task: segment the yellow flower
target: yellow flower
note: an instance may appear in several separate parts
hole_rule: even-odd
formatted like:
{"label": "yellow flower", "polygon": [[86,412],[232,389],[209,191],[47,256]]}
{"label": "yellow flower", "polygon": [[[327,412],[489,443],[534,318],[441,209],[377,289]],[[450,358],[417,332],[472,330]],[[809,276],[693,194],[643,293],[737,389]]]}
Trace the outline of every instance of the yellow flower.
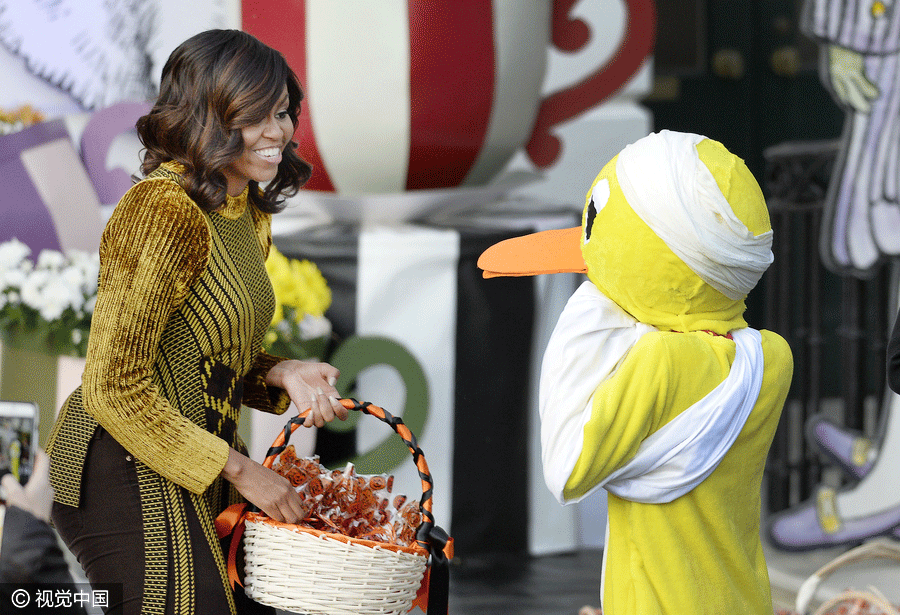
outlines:
{"label": "yellow flower", "polygon": [[0,122],[12,124],[21,122],[24,128],[44,121],[45,117],[42,113],[38,111],[31,106],[27,104],[13,110],[8,110],[0,109]]}
{"label": "yellow flower", "polygon": [[[294,288],[297,292],[295,307],[301,312],[314,316],[322,316],[331,304],[331,292],[319,269],[311,262],[307,260],[299,261],[293,260],[291,264],[292,276],[300,283]],[[302,314],[298,320],[303,318]]]}
{"label": "yellow flower", "polygon": [[276,307],[272,324],[276,324],[285,318],[285,307],[294,309],[294,320],[299,323],[305,315],[322,316],[331,304],[331,292],[324,277],[316,265],[307,260],[288,259],[273,246],[266,262],[266,267],[272,283],[276,301]]}

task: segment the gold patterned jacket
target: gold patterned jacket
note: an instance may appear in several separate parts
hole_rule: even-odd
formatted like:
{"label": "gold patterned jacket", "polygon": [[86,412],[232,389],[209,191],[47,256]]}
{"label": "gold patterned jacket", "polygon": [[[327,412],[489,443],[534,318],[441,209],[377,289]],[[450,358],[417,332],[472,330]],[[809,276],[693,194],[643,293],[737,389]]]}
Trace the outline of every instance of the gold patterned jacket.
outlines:
{"label": "gold patterned jacket", "polygon": [[237,433],[241,404],[274,413],[284,413],[290,401],[282,390],[265,385],[264,376],[281,359],[262,352],[262,340],[274,312],[274,297],[264,262],[271,244],[270,217],[248,202],[247,193],[228,198],[224,208],[206,214],[187,195],[178,182],[181,166],[168,162],[131,188],[115,208],[100,241],[101,273],[82,385],[66,401],[49,439],[48,452],[51,458],[51,480],[58,502],[78,507],[84,463],[89,444],[99,424],[149,470],[197,495],[217,484],[210,501],[214,513],[233,498],[217,479],[227,459],[229,447],[245,449]]}

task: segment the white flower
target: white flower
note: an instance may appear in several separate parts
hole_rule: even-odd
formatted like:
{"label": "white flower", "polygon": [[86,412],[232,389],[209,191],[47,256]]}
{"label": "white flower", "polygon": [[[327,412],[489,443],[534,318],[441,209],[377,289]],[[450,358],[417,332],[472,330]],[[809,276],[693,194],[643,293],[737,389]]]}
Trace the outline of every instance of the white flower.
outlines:
{"label": "white flower", "polygon": [[16,289],[20,288],[27,278],[28,272],[21,268],[10,268],[12,269],[0,270],[0,289],[12,288]]}
{"label": "white flower", "polygon": [[0,270],[6,270],[18,267],[29,255],[31,251],[27,245],[14,238],[4,243],[0,244]]}
{"label": "white flower", "polygon": [[55,250],[43,249],[39,255],[36,265],[37,268],[45,269],[58,270],[64,266],[66,258],[61,252]]}
{"label": "white flower", "polygon": [[45,270],[33,270],[26,278],[20,286],[21,301],[27,306],[37,310],[41,309],[43,302],[43,291],[50,277],[50,273]]}
{"label": "white flower", "polygon": [[59,318],[67,308],[75,308],[83,302],[80,290],[52,276],[50,271],[43,269],[35,269],[27,278],[21,288],[22,301],[29,307],[37,311],[44,320],[52,322]]}
{"label": "white flower", "polygon": [[96,295],[98,288],[98,276],[96,270],[93,276],[86,278],[83,288],[85,295],[90,296]]}
{"label": "white flower", "polygon": [[77,290],[79,294],[85,295],[90,293],[87,287],[90,278],[85,278],[85,271],[79,267],[70,265],[62,269],[59,276],[60,282],[65,284],[71,288]]}
{"label": "white flower", "polygon": [[302,339],[306,340],[329,336],[332,330],[330,321],[325,316],[315,316],[306,314],[299,324]]}
{"label": "white flower", "polygon": [[86,300],[86,297],[80,284],[72,284],[62,280],[57,284],[60,288],[59,292],[62,294],[64,291],[68,296],[68,308],[71,308],[76,313],[80,312],[83,307]]}
{"label": "white flower", "polygon": [[87,328],[95,306],[99,266],[99,254],[74,251],[65,254],[56,250],[43,250],[39,255],[35,264],[29,259],[30,249],[17,239],[0,244],[0,316],[4,316],[12,327],[24,327],[26,331],[44,327],[41,322],[53,325],[51,336],[58,349],[64,352],[72,350],[70,344],[83,349]]}
{"label": "white flower", "polygon": [[91,254],[79,251],[73,251],[70,255],[70,267],[78,271],[81,278],[81,284],[85,294],[90,295],[96,293],[97,289],[99,270],[99,254],[95,253]]}
{"label": "white flower", "polygon": [[45,290],[43,296],[43,300],[38,310],[42,318],[48,322],[52,322],[60,317],[67,308],[70,307],[71,295],[66,287],[59,285],[53,285]]}
{"label": "white flower", "polygon": [[86,273],[97,269],[99,262],[99,254],[73,250],[68,253],[68,260],[71,265],[80,268]]}

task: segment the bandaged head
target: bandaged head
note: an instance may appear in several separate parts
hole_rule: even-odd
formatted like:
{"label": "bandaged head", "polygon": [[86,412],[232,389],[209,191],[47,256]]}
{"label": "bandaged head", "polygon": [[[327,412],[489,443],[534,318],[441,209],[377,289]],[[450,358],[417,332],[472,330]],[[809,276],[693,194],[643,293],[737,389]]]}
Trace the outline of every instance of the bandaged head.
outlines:
{"label": "bandaged head", "polygon": [[539,233],[497,244],[484,253],[479,261],[486,277],[573,271],[586,272],[597,287],[637,319],[660,328],[682,330],[710,329],[717,331],[747,326],[741,316],[745,308],[743,299],[772,261],[772,235],[767,209],[760,187],[742,160],[716,142],[698,135],[664,131],[646,136],[625,149],[602,169],[587,194],[581,228]]}

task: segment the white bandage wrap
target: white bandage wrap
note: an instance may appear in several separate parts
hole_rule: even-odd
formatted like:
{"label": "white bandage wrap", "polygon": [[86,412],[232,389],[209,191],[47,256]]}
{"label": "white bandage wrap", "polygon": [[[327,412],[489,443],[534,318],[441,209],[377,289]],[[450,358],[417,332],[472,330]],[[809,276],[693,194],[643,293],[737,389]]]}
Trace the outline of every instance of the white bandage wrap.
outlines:
{"label": "white bandage wrap", "polygon": [[715,389],[642,442],[634,458],[578,497],[570,499],[565,496],[565,487],[584,448],[584,429],[593,412],[593,396],[597,387],[613,375],[636,342],[644,335],[657,329],[633,319],[589,282],[585,282],[569,300],[548,343],[543,362],[539,400],[543,470],[547,486],[560,503],[577,502],[602,487],[622,498],[640,502],[668,502],[690,491],[712,473],[740,433],[758,399],[765,365],[759,332],[749,327],[732,331],[736,346],[736,355],[729,374]]}
{"label": "white bandage wrap", "polygon": [[771,230],[756,237],[735,214],[708,167],[700,160],[696,145],[707,138],[699,135],[664,131],[647,136],[623,149],[617,157],[616,175],[626,200],[635,212],[691,270],[707,283],[732,300],[737,300],[747,295],[773,261]]}
{"label": "white bandage wrap", "polygon": [[637,321],[601,292],[591,282],[584,282],[569,300],[554,329],[544,355],[540,381],[539,400],[541,427],[542,461],[545,481],[549,489],[562,504],[579,500],[566,500],[563,491],[583,449],[585,425],[591,417],[592,407],[591,400],[598,385],[614,373],[628,352],[642,335],[658,329]]}

